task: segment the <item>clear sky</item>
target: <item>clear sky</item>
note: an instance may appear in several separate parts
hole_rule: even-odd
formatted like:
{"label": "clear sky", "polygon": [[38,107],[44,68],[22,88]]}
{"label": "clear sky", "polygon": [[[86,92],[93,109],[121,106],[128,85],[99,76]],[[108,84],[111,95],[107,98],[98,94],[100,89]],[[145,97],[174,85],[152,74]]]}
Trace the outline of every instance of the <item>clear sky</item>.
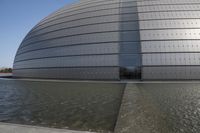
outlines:
{"label": "clear sky", "polygon": [[42,19],[54,11],[55,11],[66,4],[74,2],[78,0],[0,0],[0,52],[0,67],[12,67],[12,66],[17,49],[25,36],[31,29],[34,25],[35,25]]}

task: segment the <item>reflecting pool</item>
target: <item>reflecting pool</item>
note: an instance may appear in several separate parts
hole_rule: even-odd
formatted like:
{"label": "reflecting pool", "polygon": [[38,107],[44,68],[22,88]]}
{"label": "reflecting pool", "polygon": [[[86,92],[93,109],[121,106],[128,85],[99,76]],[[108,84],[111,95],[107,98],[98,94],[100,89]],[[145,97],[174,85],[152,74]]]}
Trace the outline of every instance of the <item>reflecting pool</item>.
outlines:
{"label": "reflecting pool", "polygon": [[6,80],[0,79],[0,122],[9,122],[13,123],[33,125],[60,128],[73,129],[77,130],[98,131],[102,132],[107,131],[113,131],[117,118],[122,96],[126,84],[88,83],[78,83],[60,82],[32,81],[10,80]]}

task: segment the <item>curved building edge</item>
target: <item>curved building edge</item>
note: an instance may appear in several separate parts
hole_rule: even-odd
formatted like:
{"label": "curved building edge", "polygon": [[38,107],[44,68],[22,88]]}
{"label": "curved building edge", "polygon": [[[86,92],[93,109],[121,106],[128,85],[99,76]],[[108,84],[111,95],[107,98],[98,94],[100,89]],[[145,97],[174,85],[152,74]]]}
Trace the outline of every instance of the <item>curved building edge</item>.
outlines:
{"label": "curved building edge", "polygon": [[63,79],[91,79],[110,80],[131,79],[154,80],[194,79],[200,79],[200,19],[200,2],[197,0],[116,0],[109,1],[105,0],[97,0],[95,1],[87,0],[64,7],[45,18],[30,31],[24,39],[17,52],[14,63],[14,69],[13,73],[14,77]]}

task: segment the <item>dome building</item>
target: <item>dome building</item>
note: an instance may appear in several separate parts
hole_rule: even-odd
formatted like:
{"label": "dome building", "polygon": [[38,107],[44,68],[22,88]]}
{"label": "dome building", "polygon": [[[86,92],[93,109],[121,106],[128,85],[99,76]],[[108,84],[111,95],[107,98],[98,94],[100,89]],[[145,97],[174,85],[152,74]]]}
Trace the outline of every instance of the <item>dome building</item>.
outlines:
{"label": "dome building", "polygon": [[110,80],[131,79],[154,80],[200,79],[200,0],[81,0],[81,1],[64,7],[48,16],[36,25],[27,35],[22,42],[17,52],[14,63],[13,76],[19,78],[70,79],[87,79]]}

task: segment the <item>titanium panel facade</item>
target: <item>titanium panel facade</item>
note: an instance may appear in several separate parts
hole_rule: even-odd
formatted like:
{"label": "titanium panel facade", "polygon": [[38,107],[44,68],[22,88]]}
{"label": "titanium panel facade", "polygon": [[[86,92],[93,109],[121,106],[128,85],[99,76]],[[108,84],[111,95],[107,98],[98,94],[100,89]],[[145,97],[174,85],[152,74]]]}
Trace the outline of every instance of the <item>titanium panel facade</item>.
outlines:
{"label": "titanium panel facade", "polygon": [[142,63],[142,79],[147,80],[153,80],[182,79],[200,79],[199,71],[200,63],[200,28],[200,20],[199,22],[200,14],[200,1],[196,0],[158,0],[156,1],[145,1],[138,4],[138,14],[140,22],[140,39],[141,43]]}
{"label": "titanium panel facade", "polygon": [[83,1],[64,7],[45,18],[32,29],[23,40],[17,52],[14,64],[14,77],[41,78],[64,79],[110,79],[119,80],[120,72],[119,56],[120,48],[120,32],[126,34],[126,31],[120,31],[120,7],[120,1],[116,0],[112,1],[102,0],[97,0]]}
{"label": "titanium panel facade", "polygon": [[22,42],[17,52],[14,63],[14,69],[13,73],[14,77],[65,79],[108,79],[112,80],[127,79],[158,80],[183,79],[200,79],[200,0],[94,0],[81,0],[81,1],[64,7],[46,17],[33,28],[27,35]]}

